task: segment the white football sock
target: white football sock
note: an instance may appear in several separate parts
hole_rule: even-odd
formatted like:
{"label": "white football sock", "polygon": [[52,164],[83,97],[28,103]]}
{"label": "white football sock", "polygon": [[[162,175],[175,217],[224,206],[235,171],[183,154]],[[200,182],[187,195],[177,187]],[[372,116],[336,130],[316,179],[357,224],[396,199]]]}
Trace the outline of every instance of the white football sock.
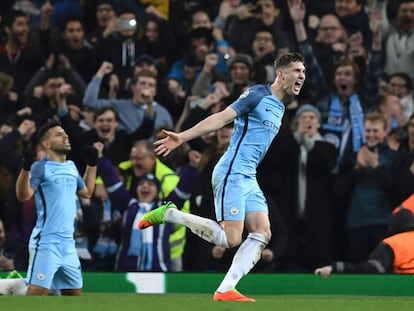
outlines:
{"label": "white football sock", "polygon": [[227,238],[225,232],[221,226],[216,222],[210,219],[201,217],[196,215],[185,213],[173,208],[168,208],[165,214],[165,221],[167,222],[184,225],[188,228],[195,234],[207,241],[216,245],[228,248],[228,243]]}
{"label": "white football sock", "polygon": [[268,242],[268,240],[265,235],[258,233],[250,233],[245,241],[241,244],[234,257],[231,265],[223,280],[219,286],[216,292],[225,292],[234,289],[241,278],[249,272],[256,264],[260,260],[262,252]]}
{"label": "white football sock", "polygon": [[26,295],[27,291],[27,286],[26,281],[27,280],[18,278],[20,279],[15,278],[17,279],[0,279],[0,295]]}

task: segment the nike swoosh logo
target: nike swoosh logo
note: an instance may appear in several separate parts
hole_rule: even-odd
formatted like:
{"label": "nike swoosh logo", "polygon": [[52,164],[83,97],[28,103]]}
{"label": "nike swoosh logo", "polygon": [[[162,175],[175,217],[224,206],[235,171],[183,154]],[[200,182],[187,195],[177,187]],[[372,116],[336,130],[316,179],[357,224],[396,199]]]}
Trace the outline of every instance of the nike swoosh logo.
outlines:
{"label": "nike swoosh logo", "polygon": [[266,108],[265,109],[266,112],[272,111],[272,109]]}

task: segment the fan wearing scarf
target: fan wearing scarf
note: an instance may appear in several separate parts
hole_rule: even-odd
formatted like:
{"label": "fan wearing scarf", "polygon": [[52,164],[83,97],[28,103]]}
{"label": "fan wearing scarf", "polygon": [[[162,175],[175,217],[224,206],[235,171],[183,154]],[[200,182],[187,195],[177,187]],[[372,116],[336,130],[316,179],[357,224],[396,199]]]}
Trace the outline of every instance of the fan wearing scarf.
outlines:
{"label": "fan wearing scarf", "polygon": [[355,154],[365,142],[364,131],[364,114],[360,100],[360,96],[356,94],[354,89],[358,79],[359,73],[359,69],[352,61],[346,60],[341,60],[338,64],[335,71],[335,83],[337,87],[337,93],[332,96],[329,103],[329,108],[326,120],[322,127],[323,137],[328,141],[333,143],[339,151],[338,162],[337,164],[340,165],[345,154]]}
{"label": "fan wearing scarf", "polygon": [[[333,178],[332,172],[337,158],[337,149],[330,143],[325,141],[319,132],[321,119],[320,113],[313,105],[303,104],[297,109],[293,125],[293,135],[295,139],[295,146],[291,151],[291,161],[296,162],[291,167],[291,173],[296,179],[296,183],[292,187],[292,193],[296,193],[291,204],[282,211],[289,231],[289,245],[285,255],[287,266],[298,269],[309,268],[313,270],[315,267],[332,260],[332,255],[333,205],[331,186]],[[292,211],[294,205],[296,210]]]}
{"label": "fan wearing scarf", "polygon": [[[319,58],[307,35],[303,20],[305,16],[305,10],[304,1],[289,0],[288,4],[291,17],[294,21],[295,34],[298,42],[298,49],[304,57],[307,65],[308,78],[306,87],[309,91],[310,102],[318,109],[321,115],[322,123],[321,133],[325,140],[332,142],[337,148],[338,152],[334,178],[340,175],[353,170],[355,154],[365,142],[363,117],[365,113],[373,111],[379,93],[379,83],[383,70],[383,64],[381,16],[377,14],[370,14],[370,29],[372,33],[372,44],[366,56],[353,57],[350,55],[346,55],[349,51],[342,51],[346,54],[333,65],[333,75],[323,70],[328,60]],[[340,258],[344,256],[343,251],[345,247],[344,243],[346,239],[345,226],[345,217],[349,199],[339,191],[334,193],[335,206],[334,211],[335,224],[334,237],[335,256]]]}
{"label": "fan wearing scarf", "polygon": [[354,171],[355,159],[357,153],[366,142],[364,122],[365,113],[370,112],[375,104],[378,91],[378,85],[374,78],[379,74],[375,71],[379,68],[378,61],[379,56],[378,52],[373,50],[371,55],[370,62],[365,72],[363,83],[360,83],[360,73],[359,68],[353,60],[346,59],[342,59],[335,65],[334,76],[335,92],[321,92],[321,97],[315,104],[322,116],[322,124],[321,133],[324,139],[334,144],[338,150],[338,154],[335,168],[333,169],[334,177],[334,199],[335,203],[334,214],[335,229],[334,234],[334,252],[339,259],[345,256],[344,251],[346,248],[345,242],[347,239],[346,218],[350,197],[345,195],[343,189],[339,185],[338,181],[342,176]]}
{"label": "fan wearing scarf", "polygon": [[[343,55],[333,66],[333,76],[324,69],[329,59],[320,58],[307,34],[303,20],[306,14],[306,7],[303,0],[289,0],[288,3],[290,15],[294,24],[295,35],[298,42],[298,49],[304,57],[307,65],[307,70],[310,74],[306,86],[309,91],[310,101],[317,107],[321,114],[323,123],[322,130],[324,138],[334,144],[339,152],[337,164],[335,172],[340,172],[352,169],[352,157],[365,142],[363,123],[364,113],[372,111],[378,96],[379,80],[383,70],[382,59],[382,48],[381,19],[380,14],[370,14],[370,21],[369,25],[372,36],[372,43],[367,54],[353,56],[352,51],[354,47],[361,48],[362,46],[355,42],[341,51]],[[339,51],[337,43],[340,43],[339,28],[335,48],[330,40],[325,41],[325,47]],[[336,26],[341,28],[340,24]]]}
{"label": "fan wearing scarf", "polygon": [[[321,113],[323,123],[321,131],[325,140],[329,141],[335,145],[339,151],[336,172],[351,169],[352,157],[360,148],[365,143],[364,132],[364,113],[372,111],[376,101],[378,92],[378,78],[380,74],[379,55],[379,51],[372,51],[372,56],[364,74],[363,79],[360,79],[360,67],[353,61],[346,58],[342,59],[336,63],[334,71],[334,77],[335,91],[327,90],[324,77],[320,75],[319,85],[312,85],[313,88],[319,90],[319,95],[315,95],[317,99],[315,105]],[[308,71],[313,72],[310,68]],[[317,70],[315,72],[317,76]]]}
{"label": "fan wearing scarf", "polygon": [[[112,204],[123,214],[121,243],[115,265],[115,271],[171,271],[171,262],[169,237],[174,228],[173,224],[164,224],[152,227],[151,230],[142,230],[138,229],[138,222],[145,213],[153,209],[158,207],[160,203],[159,199],[160,183],[153,174],[144,174],[138,181],[136,189],[136,197],[132,197],[118,176],[116,170],[110,160],[102,155],[103,145],[98,142],[93,145],[98,151],[98,168],[99,174],[102,178]],[[190,194],[198,176],[198,171],[197,167],[202,156],[197,151],[189,151],[189,164],[183,168],[180,174],[180,181],[176,188],[166,199],[174,201],[179,205],[183,205],[185,200]]]}

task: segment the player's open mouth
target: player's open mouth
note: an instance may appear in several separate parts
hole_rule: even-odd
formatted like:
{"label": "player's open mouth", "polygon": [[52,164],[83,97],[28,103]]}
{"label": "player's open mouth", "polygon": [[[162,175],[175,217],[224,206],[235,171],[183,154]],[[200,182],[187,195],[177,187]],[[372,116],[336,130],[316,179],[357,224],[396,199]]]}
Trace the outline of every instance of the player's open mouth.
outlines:
{"label": "player's open mouth", "polygon": [[293,87],[296,92],[299,92],[303,83],[304,82],[297,81],[299,82],[295,82]]}

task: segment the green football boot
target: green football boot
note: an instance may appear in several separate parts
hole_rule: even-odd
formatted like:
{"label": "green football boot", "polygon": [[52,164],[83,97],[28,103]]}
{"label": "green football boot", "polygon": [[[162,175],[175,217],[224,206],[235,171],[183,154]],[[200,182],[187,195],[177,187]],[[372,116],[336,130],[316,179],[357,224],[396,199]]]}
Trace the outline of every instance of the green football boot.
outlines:
{"label": "green football boot", "polygon": [[165,214],[168,208],[177,208],[175,204],[172,202],[168,202],[164,204],[155,209],[148,212],[143,215],[138,224],[138,228],[140,229],[144,229],[154,225],[161,224],[165,223]]}

